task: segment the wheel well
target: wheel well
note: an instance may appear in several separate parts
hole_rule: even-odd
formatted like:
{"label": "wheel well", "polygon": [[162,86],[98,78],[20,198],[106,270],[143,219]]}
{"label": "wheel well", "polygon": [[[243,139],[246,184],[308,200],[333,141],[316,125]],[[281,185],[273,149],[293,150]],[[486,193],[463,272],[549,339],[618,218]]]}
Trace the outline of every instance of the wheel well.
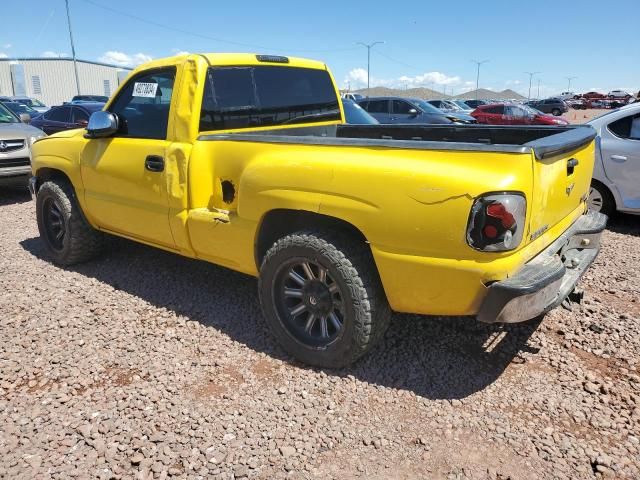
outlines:
{"label": "wheel well", "polygon": [[336,232],[350,237],[359,242],[367,243],[366,237],[358,228],[343,220],[329,216],[301,210],[278,209],[270,211],[263,218],[257,236],[255,244],[255,259],[258,270],[266,253],[274,242],[290,233],[311,228]]}
{"label": "wheel well", "polygon": [[609,196],[614,208],[617,208],[617,204],[615,195],[613,193],[609,187],[604,183],[599,180],[592,178],[591,183],[600,186],[604,194]]}
{"label": "wheel well", "polygon": [[37,178],[36,189],[39,189],[42,184],[46,181],[53,180],[62,180],[67,182],[70,186],[74,186],[73,185],[69,178],[65,173],[60,170],[55,169],[51,168],[42,168],[37,171],[36,178]]}

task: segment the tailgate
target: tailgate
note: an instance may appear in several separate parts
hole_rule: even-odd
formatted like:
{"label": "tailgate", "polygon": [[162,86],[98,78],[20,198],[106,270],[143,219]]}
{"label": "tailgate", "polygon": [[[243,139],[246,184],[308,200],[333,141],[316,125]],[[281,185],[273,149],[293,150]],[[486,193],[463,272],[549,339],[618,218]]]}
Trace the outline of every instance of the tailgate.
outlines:
{"label": "tailgate", "polygon": [[587,198],[593,171],[595,155],[595,130],[588,126],[581,126],[574,129],[546,137],[529,143],[533,150],[533,198],[531,202],[531,214],[529,240],[536,238],[576,210]]}

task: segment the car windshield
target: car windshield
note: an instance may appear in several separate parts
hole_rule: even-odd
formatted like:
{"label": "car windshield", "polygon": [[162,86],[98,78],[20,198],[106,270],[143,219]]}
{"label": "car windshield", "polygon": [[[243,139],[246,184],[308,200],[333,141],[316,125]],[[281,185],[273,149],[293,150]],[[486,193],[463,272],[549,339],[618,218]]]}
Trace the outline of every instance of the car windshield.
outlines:
{"label": "car windshield", "polygon": [[423,100],[419,99],[412,99],[412,102],[418,106],[419,106],[422,111],[426,113],[436,113],[441,114],[442,112],[440,110],[429,103]]}
{"label": "car windshield", "polygon": [[4,105],[14,112],[18,114],[22,113],[26,113],[33,117],[39,113],[29,106],[25,104],[14,102],[8,102]]}
{"label": "car windshield", "polygon": [[31,105],[33,107],[46,107],[43,103],[36,99],[30,99]]}
{"label": "car windshield", "polygon": [[532,107],[528,105],[520,105],[520,109],[521,107],[527,114],[532,115],[544,115],[544,113],[539,110]]}
{"label": "car windshield", "polygon": [[350,100],[347,99],[343,100],[343,104],[345,115],[346,123],[351,124],[380,124],[377,120],[369,114],[357,104]]}
{"label": "car windshield", "polygon": [[454,102],[457,106],[463,110],[472,110],[472,108],[462,101],[454,101]]}
{"label": "car windshield", "polygon": [[0,123],[19,123],[20,121],[8,108],[1,103],[0,104]]}

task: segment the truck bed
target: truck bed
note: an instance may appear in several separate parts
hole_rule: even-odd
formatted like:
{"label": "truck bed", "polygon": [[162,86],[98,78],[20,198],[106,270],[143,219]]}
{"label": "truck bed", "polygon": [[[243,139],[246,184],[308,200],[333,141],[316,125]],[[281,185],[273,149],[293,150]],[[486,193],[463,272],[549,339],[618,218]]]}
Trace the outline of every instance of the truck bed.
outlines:
{"label": "truck bed", "polygon": [[435,150],[489,151],[511,153],[524,153],[533,152],[537,160],[563,154],[577,149],[591,142],[596,136],[595,130],[589,125],[557,126],[526,126],[448,125],[340,125],[335,126],[307,127],[269,130],[245,133],[201,135],[197,140],[204,141],[226,140],[277,143],[289,143],[319,145],[338,145]]}

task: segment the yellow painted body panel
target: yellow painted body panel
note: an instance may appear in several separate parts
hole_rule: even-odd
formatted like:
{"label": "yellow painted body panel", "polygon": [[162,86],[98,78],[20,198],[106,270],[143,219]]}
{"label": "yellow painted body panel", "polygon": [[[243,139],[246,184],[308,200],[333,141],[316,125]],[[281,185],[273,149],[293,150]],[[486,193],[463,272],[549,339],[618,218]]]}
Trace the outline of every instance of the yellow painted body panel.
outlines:
{"label": "yellow painted body panel", "polygon": [[[256,276],[255,245],[262,219],[272,210],[284,209],[308,211],[344,220],[360,230],[369,243],[391,307],[396,311],[446,315],[468,315],[476,313],[485,294],[487,282],[505,279],[551,243],[584,212],[584,197],[593,163],[593,144],[571,154],[579,158],[581,170],[566,184],[559,180],[566,162],[555,159],[539,163],[528,153],[411,149],[231,140],[199,140],[198,124],[206,71],[210,65],[247,65],[262,64],[249,54],[185,55],[152,62],[136,69],[131,76],[150,69],[176,65],[177,73],[166,141],[119,138],[87,140],[80,131],[53,135],[35,144],[33,168],[35,175],[43,168],[58,169],[70,178],[87,219],[97,228]],[[522,243],[515,251],[499,253],[479,252],[468,246],[465,238],[469,213],[475,197],[491,191],[520,191],[527,197],[527,226]],[[144,157],[152,153],[165,158],[165,170],[162,174],[144,171]],[[327,68],[321,62],[293,58],[281,68]],[[233,192],[232,198],[223,199],[223,184]],[[533,241],[530,236],[546,225],[546,230]],[[313,126],[336,124],[340,122],[313,122]],[[565,190],[570,183],[575,184],[568,196]],[[241,130],[265,131],[274,127]]]}

